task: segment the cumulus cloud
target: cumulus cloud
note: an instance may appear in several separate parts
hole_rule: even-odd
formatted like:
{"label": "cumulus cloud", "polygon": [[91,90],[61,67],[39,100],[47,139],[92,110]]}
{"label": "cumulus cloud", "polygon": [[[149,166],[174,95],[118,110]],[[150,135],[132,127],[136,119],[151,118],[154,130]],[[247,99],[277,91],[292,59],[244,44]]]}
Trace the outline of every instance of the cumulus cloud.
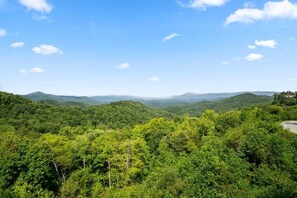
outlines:
{"label": "cumulus cloud", "polygon": [[273,39],[269,40],[261,40],[263,41],[256,40],[255,43],[256,46],[259,46],[271,48],[275,48],[277,44],[278,43],[274,40]]}
{"label": "cumulus cloud", "polygon": [[45,70],[39,67],[35,67],[31,69],[31,72],[34,73],[43,73],[44,71]]}
{"label": "cumulus cloud", "polygon": [[32,49],[34,53],[35,52],[36,54],[45,55],[60,54],[64,53],[59,49],[59,48],[52,45],[48,45],[45,44],[41,45],[38,47],[36,47]]}
{"label": "cumulus cloud", "polygon": [[151,77],[149,80],[153,82],[156,82],[160,80],[158,77],[154,76],[155,77]]}
{"label": "cumulus cloud", "polygon": [[179,33],[173,33],[169,35],[168,35],[163,38],[163,42],[166,42],[171,40],[182,35],[178,34]]}
{"label": "cumulus cloud", "polygon": [[116,67],[119,69],[124,70],[122,69],[127,69],[131,66],[127,63],[123,63],[121,64],[120,64]]}
{"label": "cumulus cloud", "polygon": [[284,1],[272,2],[266,2],[263,9],[251,8],[246,8],[240,9],[236,11],[228,17],[225,23],[226,25],[237,22],[242,23],[253,23],[256,21],[261,20],[278,19],[276,18],[283,19],[297,19],[297,4],[293,3],[288,0],[282,0]]}
{"label": "cumulus cloud", "polygon": [[254,45],[248,45],[248,49],[255,49],[257,47]]}
{"label": "cumulus cloud", "polygon": [[208,7],[217,7],[222,6],[228,2],[230,0],[191,0],[190,4],[189,2],[189,7],[194,8],[205,10]]}
{"label": "cumulus cloud", "polygon": [[53,6],[48,3],[47,0],[19,0],[19,3],[24,6],[29,10],[33,10],[44,13],[50,13],[52,11],[53,7]]}
{"label": "cumulus cloud", "polygon": [[255,61],[259,60],[263,58],[263,55],[254,53],[252,53],[250,54],[244,58],[245,60],[250,61]]}
{"label": "cumulus cloud", "polygon": [[7,33],[8,32],[4,29],[0,28],[0,37],[2,37],[6,35]]}
{"label": "cumulus cloud", "polygon": [[12,48],[19,48],[24,46],[26,44],[23,42],[17,42],[13,43],[9,46]]}
{"label": "cumulus cloud", "polygon": [[23,69],[20,69],[19,73],[20,72],[22,74],[27,74],[28,73],[27,70]]}

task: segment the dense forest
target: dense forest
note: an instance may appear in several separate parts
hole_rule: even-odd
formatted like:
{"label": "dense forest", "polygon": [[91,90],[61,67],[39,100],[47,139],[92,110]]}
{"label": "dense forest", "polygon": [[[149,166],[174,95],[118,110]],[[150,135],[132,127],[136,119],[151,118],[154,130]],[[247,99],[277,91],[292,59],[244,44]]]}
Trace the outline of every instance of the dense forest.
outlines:
{"label": "dense forest", "polygon": [[168,111],[175,114],[182,115],[188,114],[192,116],[201,116],[204,111],[208,109],[211,109],[217,112],[224,112],[228,111],[245,107],[258,106],[269,104],[272,102],[272,97],[263,95],[259,96],[249,93],[245,93],[243,94],[242,94],[231,97],[217,101],[203,101],[191,104],[179,105],[174,105],[164,108]]}
{"label": "dense forest", "polygon": [[73,103],[62,105],[53,101],[43,102],[34,102],[21,96],[0,92],[0,195],[4,198],[15,198],[42,197],[46,198],[63,197],[67,198],[86,197],[196,197],[297,197],[297,135],[282,128],[279,123],[286,120],[297,120],[297,104],[292,92],[281,93],[271,98],[255,98],[248,93],[247,97],[257,100],[253,105],[248,101],[236,98],[230,99],[202,109],[184,106],[168,109],[157,109],[146,106],[138,102],[122,101],[96,106],[86,106]]}

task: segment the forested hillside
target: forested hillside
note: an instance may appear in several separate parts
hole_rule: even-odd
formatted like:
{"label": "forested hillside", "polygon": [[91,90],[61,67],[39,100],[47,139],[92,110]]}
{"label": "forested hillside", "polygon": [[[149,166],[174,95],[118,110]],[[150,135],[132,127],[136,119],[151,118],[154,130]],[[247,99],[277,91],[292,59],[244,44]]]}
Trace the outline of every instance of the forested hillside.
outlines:
{"label": "forested hillside", "polygon": [[50,94],[46,94],[41,92],[36,92],[32,93],[24,96],[34,101],[54,101],[58,103],[66,103],[70,102],[81,103],[88,105],[92,105],[99,104],[99,102],[91,98],[87,97],[66,96],[58,96]]}
{"label": "forested hillside", "polygon": [[78,127],[120,128],[133,126],[137,124],[145,123],[153,118],[162,117],[170,118],[173,116],[168,112],[144,106],[143,104],[137,102],[125,101],[116,102],[104,105],[90,106],[86,108],[82,108],[74,104],[69,106],[52,105],[44,102],[40,103],[29,100],[20,96],[0,92],[0,115],[1,113],[0,122],[13,126],[16,130],[20,129],[43,133],[44,132],[58,132],[60,128],[65,126]]}
{"label": "forested hillside", "polygon": [[174,113],[180,115],[189,114],[192,116],[201,116],[201,115],[204,111],[208,109],[212,109],[216,111],[217,112],[224,112],[241,108],[244,108],[254,106],[267,104],[271,104],[272,100],[272,97],[260,95],[256,95],[249,93],[245,93],[228,98],[217,101],[204,101],[192,104],[180,105],[171,106],[164,109],[172,113]]}
{"label": "forested hillside", "polygon": [[297,92],[293,92],[287,91],[289,92],[283,92],[279,94],[274,95],[274,97],[273,104],[282,105],[292,106],[297,105]]}
{"label": "forested hillside", "polygon": [[163,111],[147,107],[140,103],[127,101],[113,103],[106,105],[85,107],[52,105],[31,101],[22,97],[0,92],[0,197],[18,197],[22,198],[33,197],[63,197],[67,198],[86,197],[207,197],[297,197],[297,135],[285,130],[280,126],[280,122],[286,120],[297,120],[297,106],[277,105],[268,105],[257,107],[250,107],[218,113],[212,110],[205,110],[201,116],[179,116]]}
{"label": "forested hillside", "polygon": [[[63,96],[41,93],[43,92],[36,92],[23,96],[30,99],[34,101],[44,102],[57,105],[61,105],[68,106],[74,104],[81,106],[97,105],[102,104],[107,104],[112,102],[125,101],[129,101],[140,102],[147,105],[154,107],[162,108],[170,106],[182,105],[191,104],[203,101],[217,101],[228,98],[244,94],[247,94],[247,92],[222,93],[214,93],[202,94],[188,93],[180,95],[162,98],[142,97],[113,95],[107,96],[94,96],[90,97],[82,96],[81,97],[75,96]],[[250,93],[259,96],[268,96],[272,97],[277,92],[252,92]]]}

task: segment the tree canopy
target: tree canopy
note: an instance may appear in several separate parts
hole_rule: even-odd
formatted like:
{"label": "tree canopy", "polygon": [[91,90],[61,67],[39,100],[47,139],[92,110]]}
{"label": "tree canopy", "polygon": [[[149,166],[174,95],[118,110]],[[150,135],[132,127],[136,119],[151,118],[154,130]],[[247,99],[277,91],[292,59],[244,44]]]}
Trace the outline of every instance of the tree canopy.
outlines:
{"label": "tree canopy", "polygon": [[281,121],[292,119],[297,119],[297,105],[276,104],[243,108],[218,113],[210,109],[203,111],[200,116],[176,115],[165,111],[147,107],[141,103],[126,101],[117,102],[106,105],[84,107],[72,106],[63,106],[30,101],[22,97],[0,92],[0,197],[44,197],[48,198],[61,197],[73,198],[82,197],[155,197],[297,197],[297,135],[287,131],[280,126]]}

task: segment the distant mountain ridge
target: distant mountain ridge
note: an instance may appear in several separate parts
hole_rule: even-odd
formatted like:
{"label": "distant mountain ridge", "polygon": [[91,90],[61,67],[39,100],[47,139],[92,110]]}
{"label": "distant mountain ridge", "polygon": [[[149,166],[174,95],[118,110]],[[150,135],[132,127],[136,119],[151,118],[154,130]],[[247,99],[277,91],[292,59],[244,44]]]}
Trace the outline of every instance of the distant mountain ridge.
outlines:
{"label": "distant mountain ridge", "polygon": [[73,102],[82,103],[90,105],[94,105],[99,104],[97,101],[89,97],[83,96],[61,96],[49,94],[46,94],[42,92],[36,92],[26,95],[22,95],[25,97],[30,99],[34,101],[43,101],[52,100],[63,103],[68,102]]}
{"label": "distant mountain ridge", "polygon": [[48,94],[41,92],[36,92],[23,96],[30,99],[34,101],[44,101],[51,100],[56,101],[62,103],[69,102],[84,103],[82,104],[92,105],[105,104],[113,102],[121,101],[126,100],[140,102],[144,104],[156,107],[163,107],[175,105],[186,104],[190,104],[203,101],[217,101],[223,99],[228,98],[246,93],[249,93],[260,96],[272,96],[278,92],[266,92],[256,91],[254,92],[246,92],[224,93],[209,93],[203,94],[187,93],[180,95],[173,96],[164,98],[142,97],[130,96],[120,96],[116,95],[104,96],[94,96],[90,97],[84,96],[63,96]]}
{"label": "distant mountain ridge", "polygon": [[208,93],[204,94],[186,93],[185,94],[178,96],[173,97],[177,100],[186,100],[190,101],[190,103],[194,102],[205,101],[214,101],[232,97],[235,96],[244,94],[249,93],[251,94],[261,96],[259,95],[268,96],[272,96],[278,92],[270,92],[258,91],[255,91],[251,92],[243,92],[225,93]]}
{"label": "distant mountain ridge", "polygon": [[239,95],[238,95],[216,101],[202,101],[190,104],[182,105],[175,105],[164,108],[167,111],[174,114],[181,115],[188,114],[192,116],[200,116],[205,110],[210,109],[211,109],[217,112],[222,112],[243,108],[255,106],[260,106],[266,104],[271,104],[273,97],[271,96],[261,95],[257,95],[250,93],[244,93]]}

